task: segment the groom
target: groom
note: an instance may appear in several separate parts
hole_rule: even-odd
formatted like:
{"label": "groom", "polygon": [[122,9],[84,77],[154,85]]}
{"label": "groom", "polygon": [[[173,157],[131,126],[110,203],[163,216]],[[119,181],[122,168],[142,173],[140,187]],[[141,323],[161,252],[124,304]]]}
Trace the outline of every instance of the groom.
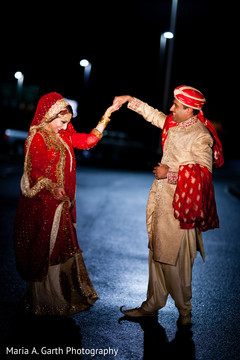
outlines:
{"label": "groom", "polygon": [[219,227],[219,222],[216,208],[214,192],[212,181],[212,168],[214,164],[217,168],[223,164],[222,146],[215,130],[207,119],[203,116],[202,108],[206,100],[200,91],[189,86],[179,86],[174,91],[174,98],[169,117],[138,99],[128,95],[115,97],[114,103],[118,102],[120,106],[128,101],[128,108],[143,116],[145,120],[162,129],[162,137],[163,155],[160,164],[154,168],[155,179],[150,191],[147,206],[147,227],[149,239],[149,278],[147,298],[140,307],[127,310],[121,309],[122,313],[130,317],[158,316],[158,310],[165,306],[169,294],[171,295],[179,312],[178,325],[191,325],[192,269],[197,250],[199,250],[204,261],[205,257],[201,232]]}

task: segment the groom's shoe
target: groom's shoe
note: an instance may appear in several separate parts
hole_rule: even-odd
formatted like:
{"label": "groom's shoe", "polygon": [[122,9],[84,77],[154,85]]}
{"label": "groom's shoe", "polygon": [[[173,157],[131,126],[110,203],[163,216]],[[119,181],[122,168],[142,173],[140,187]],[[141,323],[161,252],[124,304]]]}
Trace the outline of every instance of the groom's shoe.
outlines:
{"label": "groom's shoe", "polygon": [[191,320],[192,315],[191,312],[190,313],[184,316],[180,314],[179,313],[179,317],[177,321],[177,325],[178,327],[185,326],[190,326],[192,325]]}
{"label": "groom's shoe", "polygon": [[158,316],[158,311],[152,312],[148,312],[141,308],[142,307],[136,308],[135,308],[127,310],[123,310],[124,305],[120,309],[121,312],[125,315],[131,317],[136,317],[134,318],[141,317],[149,317]]}

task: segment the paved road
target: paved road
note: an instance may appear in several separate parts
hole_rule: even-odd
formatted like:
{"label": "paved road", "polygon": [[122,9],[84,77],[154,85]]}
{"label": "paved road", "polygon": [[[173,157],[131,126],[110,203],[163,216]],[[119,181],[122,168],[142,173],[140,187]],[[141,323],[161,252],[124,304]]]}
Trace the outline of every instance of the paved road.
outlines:
{"label": "paved road", "polygon": [[[1,293],[0,306],[1,321],[0,336],[4,342],[1,350],[5,351],[6,347],[20,348],[22,352],[47,348],[46,353],[41,356],[46,359],[60,358],[137,360],[174,359],[180,358],[202,360],[238,360],[240,352],[239,340],[240,336],[240,297],[239,293],[240,285],[240,253],[239,240],[240,200],[229,193],[228,188],[240,180],[239,163],[229,161],[224,169],[216,171],[215,189],[221,228],[204,233],[206,260],[205,265],[199,255],[195,262],[193,273],[193,325],[191,331],[178,331],[176,324],[178,314],[170,297],[166,307],[159,312],[158,321],[129,322],[122,318],[118,308],[122,305],[129,307],[138,306],[145,299],[148,279],[148,257],[145,212],[148,193],[153,180],[152,173],[115,170],[80,168],[77,173],[77,193],[78,223],[77,230],[80,245],[84,252],[84,259],[92,281],[100,298],[89,311],[66,318],[53,320],[24,318],[18,310],[18,302],[24,293],[25,286],[15,270],[14,255],[12,244],[12,227],[19,189],[21,166],[15,163],[2,164],[0,182],[1,245],[0,260],[1,273],[0,286]],[[24,358],[34,358],[26,353]],[[13,359],[21,358],[14,354]],[[12,358],[8,353],[5,358]]]}

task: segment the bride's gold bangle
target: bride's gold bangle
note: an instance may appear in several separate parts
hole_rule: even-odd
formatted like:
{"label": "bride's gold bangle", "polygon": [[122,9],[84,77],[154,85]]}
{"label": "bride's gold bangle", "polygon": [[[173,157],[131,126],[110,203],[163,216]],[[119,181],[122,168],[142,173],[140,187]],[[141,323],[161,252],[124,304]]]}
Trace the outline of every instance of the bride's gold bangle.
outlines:
{"label": "bride's gold bangle", "polygon": [[98,124],[102,124],[106,126],[107,126],[107,125],[111,120],[109,116],[112,114],[104,114],[104,115],[101,119]]}

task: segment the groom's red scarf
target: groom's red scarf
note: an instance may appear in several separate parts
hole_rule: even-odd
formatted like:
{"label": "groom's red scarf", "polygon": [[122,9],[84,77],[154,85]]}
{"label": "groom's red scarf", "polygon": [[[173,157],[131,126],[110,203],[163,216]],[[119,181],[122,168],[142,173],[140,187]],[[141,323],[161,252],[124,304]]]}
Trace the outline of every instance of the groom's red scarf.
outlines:
{"label": "groom's red scarf", "polygon": [[[174,214],[175,218],[179,220],[181,229],[188,229],[197,228],[201,231],[217,228],[219,227],[219,221],[216,208],[215,198],[211,172],[207,168],[197,164],[189,164],[179,166],[178,181],[174,196],[173,202]],[[202,111],[200,111],[198,117],[199,120],[207,127],[214,139],[213,152],[215,168],[221,167],[224,161],[221,143],[219,139],[216,131],[208,120],[204,118]],[[173,121],[173,117],[171,113],[166,119],[163,130],[162,137],[162,146],[164,149],[164,144],[167,137],[169,128],[176,126],[178,124]]]}

